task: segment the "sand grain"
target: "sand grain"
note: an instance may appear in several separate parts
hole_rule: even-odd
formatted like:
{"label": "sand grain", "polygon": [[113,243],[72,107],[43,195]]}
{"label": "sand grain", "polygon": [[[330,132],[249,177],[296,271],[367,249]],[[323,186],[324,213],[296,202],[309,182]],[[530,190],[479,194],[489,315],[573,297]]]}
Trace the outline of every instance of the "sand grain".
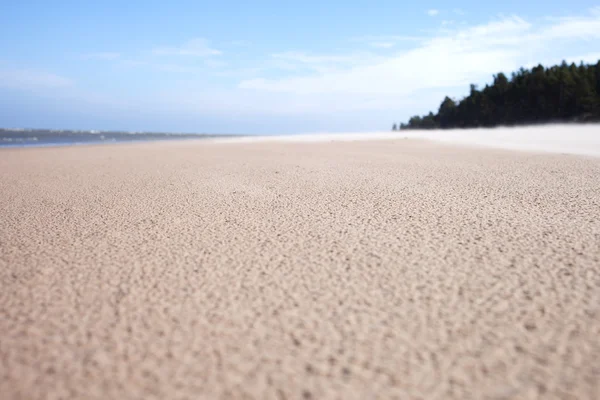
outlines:
{"label": "sand grain", "polygon": [[600,158],[469,149],[408,140],[342,143],[172,143],[70,148],[0,150],[0,390],[3,399],[149,399],[153,398],[360,399],[388,398],[409,399],[589,399],[598,398],[600,366]]}

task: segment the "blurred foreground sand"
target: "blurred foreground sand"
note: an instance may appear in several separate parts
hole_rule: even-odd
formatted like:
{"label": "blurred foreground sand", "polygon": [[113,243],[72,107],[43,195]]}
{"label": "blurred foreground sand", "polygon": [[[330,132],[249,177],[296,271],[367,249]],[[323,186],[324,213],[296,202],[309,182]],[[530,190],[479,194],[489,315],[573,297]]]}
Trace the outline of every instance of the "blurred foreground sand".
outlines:
{"label": "blurred foreground sand", "polygon": [[0,150],[0,391],[2,399],[393,399],[600,399],[600,158],[463,148],[410,140],[369,142],[315,143],[238,143],[178,142],[86,147]]}

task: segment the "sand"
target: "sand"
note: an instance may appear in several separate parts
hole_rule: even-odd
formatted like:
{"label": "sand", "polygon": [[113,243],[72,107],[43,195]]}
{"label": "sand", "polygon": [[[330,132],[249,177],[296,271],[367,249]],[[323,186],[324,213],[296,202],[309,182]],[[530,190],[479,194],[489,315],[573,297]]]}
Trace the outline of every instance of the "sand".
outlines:
{"label": "sand", "polygon": [[415,140],[384,140],[367,142],[259,143],[181,142],[0,150],[0,398],[10,399],[594,399],[600,392],[600,158],[460,147]]}
{"label": "sand", "polygon": [[425,139],[443,143],[456,144],[475,148],[486,147],[541,152],[575,154],[600,157],[600,123],[595,124],[559,124],[539,125],[520,127],[508,127],[438,130],[407,130],[379,132],[345,133],[314,133],[298,135],[272,135],[274,136],[232,138],[220,140],[232,142],[311,142],[392,140],[400,138],[417,139]]}

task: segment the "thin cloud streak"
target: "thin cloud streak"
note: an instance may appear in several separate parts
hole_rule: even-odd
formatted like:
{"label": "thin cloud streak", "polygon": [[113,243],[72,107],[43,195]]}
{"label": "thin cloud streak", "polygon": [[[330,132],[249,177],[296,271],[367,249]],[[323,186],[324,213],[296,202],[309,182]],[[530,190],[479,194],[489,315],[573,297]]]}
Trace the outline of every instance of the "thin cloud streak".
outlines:
{"label": "thin cloud streak", "polygon": [[203,57],[218,56],[222,54],[222,52],[209,46],[208,41],[203,38],[197,38],[190,40],[180,46],[172,47],[157,47],[152,50],[152,54],[159,56],[186,56]]}
{"label": "thin cloud streak", "polygon": [[74,82],[70,79],[65,77],[44,71],[29,69],[1,68],[0,71],[0,87],[20,89],[46,89],[63,88],[73,86]]}
{"label": "thin cloud streak", "polygon": [[[298,95],[320,95],[334,93],[339,95],[400,94],[406,95],[422,90],[456,87],[489,78],[494,72],[515,70],[534,56],[544,60],[548,45],[560,39],[566,42],[584,39],[600,39],[600,15],[591,14],[587,16],[567,18],[546,26],[536,26],[517,16],[507,17],[484,24],[460,29],[448,30],[420,43],[417,47],[407,51],[398,52],[365,64],[340,63],[336,71],[327,71],[316,76],[298,75],[275,79],[258,77],[241,81],[238,88],[245,90],[290,93]],[[330,62],[333,56],[313,55],[308,59],[318,65],[318,61]],[[599,45],[590,49],[590,53],[600,49]],[[339,55],[332,59],[344,60],[344,55]],[[303,63],[308,60],[296,60]]]}
{"label": "thin cloud streak", "polygon": [[372,42],[374,43],[370,43],[371,48],[372,47],[379,48],[385,48],[385,49],[394,47],[396,44],[392,42]]}
{"label": "thin cloud streak", "polygon": [[89,60],[115,60],[120,58],[120,53],[112,52],[94,52],[96,53],[91,53],[85,54],[81,57],[84,59]]}

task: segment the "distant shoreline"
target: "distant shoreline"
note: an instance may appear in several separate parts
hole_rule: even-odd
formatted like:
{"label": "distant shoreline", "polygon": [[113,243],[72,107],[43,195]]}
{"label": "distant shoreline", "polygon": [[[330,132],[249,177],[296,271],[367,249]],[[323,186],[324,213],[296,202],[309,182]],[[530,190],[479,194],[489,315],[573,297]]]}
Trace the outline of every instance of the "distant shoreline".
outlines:
{"label": "distant shoreline", "polygon": [[104,131],[89,130],[91,131],[69,130],[29,129],[12,129],[0,128],[0,148],[29,147],[47,147],[81,145],[89,145],[122,143],[155,141],[199,139],[208,139],[218,137],[239,137],[242,135],[227,135],[176,133],[148,132]]}
{"label": "distant shoreline", "polygon": [[202,140],[229,143],[298,142],[298,143],[368,141],[407,139],[419,139],[464,146],[496,148],[510,150],[571,154],[600,157],[600,124],[579,124],[536,125],[524,127],[507,127],[431,130],[405,130],[393,132],[313,133],[286,135],[251,135],[205,134],[109,133],[96,134],[67,132],[38,135],[29,135],[36,140],[25,141],[22,137],[23,132],[12,132],[21,141],[16,141],[14,136],[7,140],[7,135],[1,136],[8,130],[0,130],[0,149],[54,147],[121,144],[134,143],[170,142]]}

